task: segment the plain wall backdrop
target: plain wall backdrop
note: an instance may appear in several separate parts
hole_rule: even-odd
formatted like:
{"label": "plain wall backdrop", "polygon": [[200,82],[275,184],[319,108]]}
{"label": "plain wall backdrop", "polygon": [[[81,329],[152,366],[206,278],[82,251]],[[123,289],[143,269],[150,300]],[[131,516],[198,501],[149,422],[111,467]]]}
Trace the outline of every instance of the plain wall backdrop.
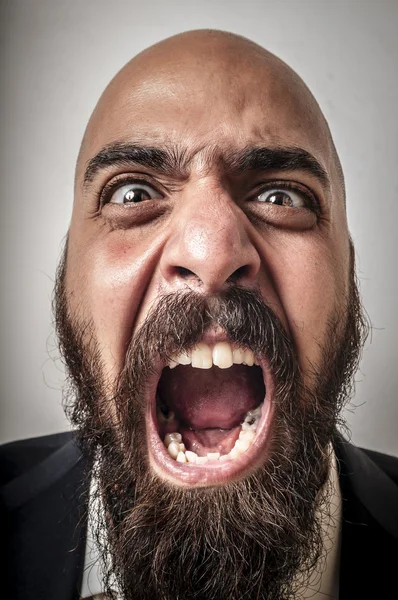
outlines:
{"label": "plain wall backdrop", "polygon": [[287,0],[232,0],[106,1],[19,0],[2,3],[0,19],[1,69],[1,273],[1,398],[0,443],[68,429],[61,405],[64,376],[52,328],[51,301],[54,273],[71,215],[75,162],[85,125],[99,96],[108,81],[133,55],[159,40],[184,30],[203,28],[224,29],[244,35],[277,54],[298,72],[313,92],[328,119],[346,176],[349,225],[357,252],[357,264],[363,300],[375,329],[366,346],[357,379],[356,396],[346,412],[354,443],[398,455],[398,374],[396,353],[397,327],[398,195],[398,2],[381,0]]}

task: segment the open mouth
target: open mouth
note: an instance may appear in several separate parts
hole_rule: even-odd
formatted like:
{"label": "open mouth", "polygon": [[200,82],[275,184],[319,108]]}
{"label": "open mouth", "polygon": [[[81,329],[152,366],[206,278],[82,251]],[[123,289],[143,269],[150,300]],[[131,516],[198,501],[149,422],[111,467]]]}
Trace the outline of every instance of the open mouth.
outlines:
{"label": "open mouth", "polygon": [[209,341],[204,339],[189,352],[174,356],[158,375],[156,389],[153,384],[149,399],[147,418],[147,429],[150,461],[154,469],[161,477],[179,485],[206,486],[226,483],[246,476],[263,462],[267,451],[272,410],[272,380],[266,359],[255,356],[250,348],[241,348],[225,340]]}

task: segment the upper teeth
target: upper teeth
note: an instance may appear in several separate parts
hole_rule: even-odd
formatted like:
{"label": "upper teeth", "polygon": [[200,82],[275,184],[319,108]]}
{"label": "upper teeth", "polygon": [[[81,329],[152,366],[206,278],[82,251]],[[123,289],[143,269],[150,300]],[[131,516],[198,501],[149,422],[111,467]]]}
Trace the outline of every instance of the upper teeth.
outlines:
{"label": "upper teeth", "polygon": [[212,347],[204,343],[200,343],[188,353],[182,353],[179,355],[173,355],[170,360],[169,367],[174,369],[178,364],[187,365],[191,364],[194,368],[209,369],[214,365],[220,368],[228,368],[235,364],[244,364],[248,366],[259,365],[253,353],[250,349],[244,349],[233,347],[227,342],[218,342]]}

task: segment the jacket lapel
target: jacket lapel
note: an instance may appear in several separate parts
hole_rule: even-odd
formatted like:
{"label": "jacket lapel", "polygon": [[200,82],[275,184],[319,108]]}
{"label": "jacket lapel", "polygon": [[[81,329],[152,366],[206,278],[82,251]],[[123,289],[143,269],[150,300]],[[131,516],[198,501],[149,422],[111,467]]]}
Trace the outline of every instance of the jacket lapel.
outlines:
{"label": "jacket lapel", "polygon": [[84,559],[88,489],[88,479],[86,475],[87,463],[74,443],[70,438],[65,444],[53,452],[45,459],[1,488],[2,512],[5,516],[6,546],[7,550],[5,579],[10,598],[14,600],[69,600],[79,598]]}
{"label": "jacket lapel", "polygon": [[363,451],[348,443],[339,436],[335,444],[335,450],[339,467],[339,478],[343,501],[343,516],[340,579],[340,593],[339,600],[363,599],[371,597],[387,598],[395,586],[395,572],[398,561],[398,521],[397,517],[398,497],[398,487]]}

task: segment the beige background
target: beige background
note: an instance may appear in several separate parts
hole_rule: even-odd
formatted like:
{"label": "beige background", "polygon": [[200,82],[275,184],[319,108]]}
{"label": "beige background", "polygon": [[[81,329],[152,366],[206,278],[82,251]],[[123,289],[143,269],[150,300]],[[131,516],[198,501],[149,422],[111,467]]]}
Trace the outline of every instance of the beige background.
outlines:
{"label": "beige background", "polygon": [[150,44],[182,30],[208,27],[225,29],[245,35],[273,51],[297,70],[313,91],[329,121],[346,174],[349,221],[358,256],[359,273],[364,301],[374,325],[373,336],[365,351],[353,404],[347,415],[355,443],[398,455],[398,372],[396,354],[397,329],[398,195],[398,1],[251,0],[239,1],[228,0],[111,1],[18,0],[1,4],[1,253],[1,403],[0,442],[64,430],[67,426],[61,406],[62,366],[57,356],[50,311],[53,276],[71,213],[74,163],[85,124],[101,91],[118,69],[133,55]]}

